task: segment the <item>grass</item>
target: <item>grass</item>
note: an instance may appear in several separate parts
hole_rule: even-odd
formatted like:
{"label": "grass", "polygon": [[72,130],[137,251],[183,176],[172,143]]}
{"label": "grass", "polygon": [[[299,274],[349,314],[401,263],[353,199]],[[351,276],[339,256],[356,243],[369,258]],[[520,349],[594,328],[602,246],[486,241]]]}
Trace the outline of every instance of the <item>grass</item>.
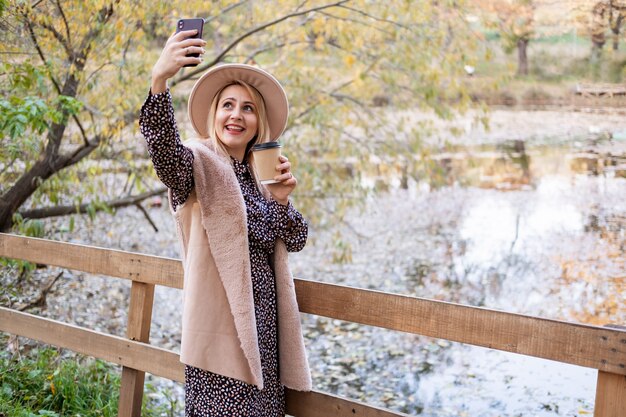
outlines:
{"label": "grass", "polygon": [[57,349],[44,348],[35,351],[27,357],[9,356],[5,351],[0,360],[0,415],[20,417],[43,416],[93,416],[112,417],[117,416],[117,407],[120,383],[118,374],[112,366],[102,361],[83,358],[63,359]]}
{"label": "grass", "polygon": [[[38,417],[42,416],[55,417],[117,417],[120,383],[120,372],[118,367],[103,361],[79,355],[66,356],[56,349],[45,347],[31,351],[27,356],[11,355],[5,351],[0,354],[0,417]],[[160,393],[154,386],[147,384],[142,411],[142,416],[172,416],[179,415],[181,406],[168,392]]]}
{"label": "grass", "polygon": [[476,75],[468,82],[470,93],[493,104],[500,104],[508,102],[522,103],[535,100],[542,100],[547,102],[570,98],[577,83],[624,83],[626,79],[626,42],[622,42],[618,51],[613,51],[611,42],[607,42],[602,53],[602,57],[596,62],[592,62],[591,57],[592,46],[589,39],[568,33],[560,35],[544,36],[531,40],[528,50],[529,67],[530,73],[526,76],[516,76],[517,62],[517,50],[509,54],[504,52],[500,40],[488,37],[484,44],[484,51],[490,50],[491,59],[484,59],[476,62]]}

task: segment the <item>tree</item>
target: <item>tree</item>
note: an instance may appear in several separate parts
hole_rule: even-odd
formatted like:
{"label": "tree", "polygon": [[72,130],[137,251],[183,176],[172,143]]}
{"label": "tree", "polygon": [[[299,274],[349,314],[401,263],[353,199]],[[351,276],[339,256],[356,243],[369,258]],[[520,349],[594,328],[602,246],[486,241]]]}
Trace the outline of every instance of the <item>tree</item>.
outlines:
{"label": "tree", "polygon": [[610,30],[613,35],[613,50],[619,50],[619,39],[621,30],[626,14],[626,0],[604,0],[591,2],[577,0],[572,2],[571,11],[574,21],[582,30],[582,32],[589,35],[592,43],[592,47],[591,58],[592,62],[598,62],[601,58],[603,49],[607,39],[607,31]]}
{"label": "tree", "polygon": [[[3,65],[2,132],[2,197],[0,201],[0,226],[4,231],[8,229],[17,210],[32,196],[33,203],[69,201],[71,184],[80,182],[86,171],[76,166],[105,144],[112,141],[131,120],[127,112],[126,119],[98,107],[94,98],[108,89],[112,93],[107,96],[113,105],[120,105],[122,91],[115,91],[111,86],[113,80],[103,81],[102,70],[108,66],[119,68],[121,81],[126,83],[129,73],[122,70],[124,57],[137,30],[134,21],[129,22],[115,17],[119,15],[130,15],[131,2],[91,2],[87,4],[72,2],[38,2],[31,6],[21,2],[10,2],[2,23],[10,29],[4,32],[3,53],[15,57]],[[79,22],[90,22],[84,26]]]}
{"label": "tree", "polygon": [[[418,8],[412,1],[373,2],[364,0],[308,1],[283,0],[270,3],[250,0],[210,2],[194,1],[143,1],[95,0],[80,2],[59,0],[43,1],[2,0],[0,24],[3,28],[0,52],[4,57],[0,73],[0,128],[2,144],[0,151],[0,228],[5,231],[30,219],[110,208],[140,203],[144,198],[164,191],[154,180],[136,126],[138,109],[147,93],[150,69],[178,16],[205,16],[205,37],[210,55],[204,64],[184,72],[170,85],[179,106],[192,81],[205,69],[222,61],[255,62],[273,71],[286,84],[292,105],[290,123],[285,139],[292,159],[298,166],[302,189],[298,194],[304,202],[322,197],[338,212],[353,198],[367,191],[358,177],[345,177],[347,158],[358,161],[358,170],[365,169],[370,154],[405,155],[410,167],[417,164],[412,155],[419,150],[420,137],[416,127],[395,118],[390,126],[387,110],[371,107],[373,97],[384,95],[398,108],[420,106],[433,109],[444,118],[452,115],[451,104],[463,110],[471,103],[461,79],[463,63],[471,59],[472,45],[463,18],[464,2],[421,1]],[[321,212],[329,207],[310,204]]]}
{"label": "tree", "polygon": [[480,11],[487,26],[497,29],[502,39],[504,48],[509,53],[517,49],[517,75],[528,75],[529,71],[528,56],[528,46],[534,34],[534,30],[536,1],[530,0],[480,0],[476,4]]}
{"label": "tree", "polygon": [[[594,16],[593,22],[597,24],[598,33],[603,27],[608,27],[613,35],[613,50],[619,50],[619,37],[622,25],[626,15],[626,1],[622,0],[608,0],[599,2],[595,5],[593,10]],[[596,31],[591,32],[595,35]]]}

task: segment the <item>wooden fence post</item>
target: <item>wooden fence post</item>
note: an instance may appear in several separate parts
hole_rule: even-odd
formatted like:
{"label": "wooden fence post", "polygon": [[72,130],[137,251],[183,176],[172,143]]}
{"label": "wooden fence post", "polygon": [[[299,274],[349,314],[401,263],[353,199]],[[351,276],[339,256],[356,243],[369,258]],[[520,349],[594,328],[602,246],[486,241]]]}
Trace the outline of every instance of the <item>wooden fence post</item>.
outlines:
{"label": "wooden fence post", "polygon": [[[127,337],[132,340],[143,342],[148,342],[149,340],[154,294],[154,284],[149,284],[133,281],[132,285],[128,318]],[[139,371],[131,368],[123,367],[121,381],[118,417],[140,417],[143,394],[145,372]]]}
{"label": "wooden fence post", "polygon": [[[626,416],[626,375],[615,374],[598,370],[598,375],[594,413],[594,417],[622,417]],[[609,325],[605,327],[615,328],[626,331],[626,327],[617,325]],[[621,344],[626,350],[626,333],[621,340]],[[624,368],[624,363],[619,365]]]}
{"label": "wooden fence post", "polygon": [[594,417],[622,417],[626,416],[626,376],[598,371],[598,378],[594,413]]}

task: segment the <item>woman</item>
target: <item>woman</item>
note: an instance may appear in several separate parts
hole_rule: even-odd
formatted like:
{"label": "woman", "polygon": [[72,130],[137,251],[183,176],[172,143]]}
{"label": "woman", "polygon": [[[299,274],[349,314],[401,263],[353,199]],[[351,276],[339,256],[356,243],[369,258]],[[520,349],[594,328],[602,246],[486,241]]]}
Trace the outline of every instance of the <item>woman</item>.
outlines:
{"label": "woman", "polygon": [[[158,176],[167,185],[182,252],[184,275],[181,360],[185,365],[185,412],[187,416],[285,416],[284,386],[297,390],[310,391],[311,381],[302,336],[293,282],[287,263],[287,251],[300,251],[306,243],[308,225],[288,200],[297,184],[287,157],[281,157],[276,169],[275,183],[262,186],[254,179],[251,145],[277,139],[284,131],[288,113],[287,95],[275,78],[261,69],[239,64],[227,64],[210,69],[195,84],[189,98],[189,117],[199,139],[183,145],[179,137],[167,81],[185,65],[201,63],[205,41],[191,38],[195,31],[182,31],[170,37],[152,71],[151,91],[141,110],[140,127]],[[198,52],[199,58],[186,56]]]}

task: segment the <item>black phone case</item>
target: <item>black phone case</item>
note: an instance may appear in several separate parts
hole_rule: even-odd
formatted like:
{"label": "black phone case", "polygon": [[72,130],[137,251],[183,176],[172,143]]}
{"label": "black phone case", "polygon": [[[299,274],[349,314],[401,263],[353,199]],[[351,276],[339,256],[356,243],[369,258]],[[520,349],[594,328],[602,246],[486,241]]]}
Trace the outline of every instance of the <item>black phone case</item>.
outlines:
{"label": "black phone case", "polygon": [[[183,31],[196,29],[198,31],[196,35],[189,37],[192,38],[196,38],[201,39],[203,32],[204,19],[200,18],[192,18],[188,19],[182,19],[178,20],[176,27],[176,33]],[[199,57],[199,53],[194,53],[186,55],[192,57]],[[197,66],[197,64],[189,64],[184,67],[190,67]]]}

